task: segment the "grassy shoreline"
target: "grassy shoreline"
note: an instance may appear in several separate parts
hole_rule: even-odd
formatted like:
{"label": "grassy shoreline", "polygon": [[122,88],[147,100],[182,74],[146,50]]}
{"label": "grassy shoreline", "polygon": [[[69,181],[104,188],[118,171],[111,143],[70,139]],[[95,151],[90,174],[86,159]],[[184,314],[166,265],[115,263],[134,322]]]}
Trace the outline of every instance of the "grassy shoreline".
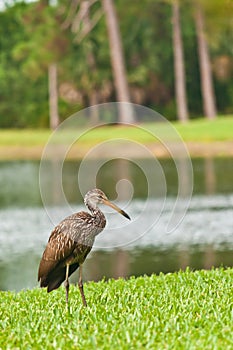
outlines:
{"label": "grassy shoreline", "polygon": [[[204,119],[194,120],[186,124],[181,124],[177,122],[171,123],[144,123],[131,126],[106,126],[89,130],[81,129],[77,131],[71,130],[65,130],[56,134],[54,138],[55,144],[71,144],[75,141],[72,151],[66,156],[71,159],[81,159],[90,149],[99,144],[109,140],[120,139],[138,143],[147,147],[157,157],[166,158],[170,156],[164,149],[162,142],[172,142],[177,143],[184,142],[189,152],[192,157],[219,156],[233,156],[233,117],[221,117],[212,122]],[[7,130],[2,129],[0,132],[0,160],[34,159],[37,160],[41,158],[44,148],[52,135],[51,131],[47,129],[43,130],[28,129],[22,130],[9,129]],[[159,139],[163,140],[160,143]]]}
{"label": "grassy shoreline", "polygon": [[[220,142],[212,142],[208,143],[194,142],[186,142],[185,144],[189,154],[193,158],[200,158],[229,157],[233,157],[233,141],[224,141]],[[43,154],[44,148],[43,146],[34,146],[30,147],[24,146],[7,146],[1,147],[0,145],[0,161],[32,160],[40,160]],[[76,147],[72,147],[72,149],[66,156],[65,160],[79,160],[83,159],[88,152],[92,148],[85,145],[80,145]],[[146,148],[157,158],[170,158],[171,156],[169,153],[164,147],[157,144],[145,144]],[[139,154],[135,152],[131,152],[130,157],[131,159],[138,158],[144,158],[144,154]],[[104,159],[109,156],[109,152],[107,153],[102,152],[98,157],[99,159],[103,158]]]}
{"label": "grassy shoreline", "polygon": [[65,311],[65,293],[62,287],[50,294],[38,288],[17,293],[11,292],[0,292],[0,308],[2,315],[0,322],[0,349],[84,349],[224,349],[232,349],[233,345],[233,292],[232,287],[233,269],[221,269],[206,271],[188,271],[175,273],[147,276],[135,278],[104,281],[96,283],[92,282],[85,284],[85,292],[89,305],[86,309],[82,307],[79,292],[77,287],[71,285],[70,300],[70,315]]}

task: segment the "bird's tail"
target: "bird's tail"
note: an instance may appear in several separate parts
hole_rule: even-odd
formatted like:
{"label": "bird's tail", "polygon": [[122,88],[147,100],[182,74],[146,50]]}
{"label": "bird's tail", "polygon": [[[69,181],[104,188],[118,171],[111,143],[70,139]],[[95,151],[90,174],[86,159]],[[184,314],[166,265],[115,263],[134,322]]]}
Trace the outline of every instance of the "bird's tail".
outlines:
{"label": "bird's tail", "polygon": [[[62,283],[65,280],[66,276],[66,266],[58,266],[57,268],[52,271],[47,275],[43,277],[41,277],[40,282],[40,286],[43,287],[47,287],[47,292],[51,292],[53,290],[57,289]],[[69,276],[79,267],[79,263],[74,263],[76,264],[70,265],[69,270]]]}

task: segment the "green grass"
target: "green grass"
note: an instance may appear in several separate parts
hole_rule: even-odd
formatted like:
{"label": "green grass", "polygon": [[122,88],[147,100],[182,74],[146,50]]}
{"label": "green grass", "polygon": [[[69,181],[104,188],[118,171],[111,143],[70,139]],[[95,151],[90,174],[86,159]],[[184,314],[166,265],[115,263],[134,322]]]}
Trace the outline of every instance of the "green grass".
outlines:
{"label": "green grass", "polygon": [[22,291],[17,294],[10,292],[1,292],[0,310],[1,314],[0,349],[185,349],[189,350],[196,349],[233,349],[233,269],[217,269],[209,271],[183,272],[171,274],[147,277],[131,278],[126,281],[122,279],[96,283],[92,282],[85,284],[85,292],[89,307],[82,308],[79,292],[77,287],[72,286],[70,290],[70,315],[65,311],[65,292],[63,287],[49,294],[44,290],[38,289]]}
{"label": "green grass", "polygon": [[213,121],[209,121],[205,119],[200,119],[191,121],[191,122],[186,124],[174,123],[174,125],[185,141],[202,141],[206,142],[217,141],[224,141],[233,140],[233,117],[220,117]]}
{"label": "green grass", "polygon": [[36,145],[42,146],[46,144],[51,133],[51,131],[47,129],[0,129],[0,146],[28,146],[26,147],[34,146],[38,146]]}
{"label": "green grass", "polygon": [[[118,137],[120,138],[133,140],[145,144],[155,142],[157,140],[155,136],[174,139],[169,124],[157,123],[143,123],[136,126],[129,127],[121,126],[112,126],[97,128],[85,134],[85,129],[81,129],[77,131],[71,130],[65,130],[57,137],[56,142],[70,142],[71,138],[76,139],[81,135],[84,135],[78,140],[84,144],[92,145],[107,140]],[[233,140],[233,136],[232,132],[233,128],[233,117],[220,117],[214,121],[210,121],[203,119],[193,120],[186,124],[181,124],[177,122],[173,122],[172,124],[180,134],[182,138],[186,141],[211,142],[214,141],[226,141]],[[2,129],[0,132],[0,146],[23,146],[27,147],[38,146],[44,146],[47,142],[51,132],[48,130],[35,129],[31,130],[20,130],[10,129],[6,130]]]}

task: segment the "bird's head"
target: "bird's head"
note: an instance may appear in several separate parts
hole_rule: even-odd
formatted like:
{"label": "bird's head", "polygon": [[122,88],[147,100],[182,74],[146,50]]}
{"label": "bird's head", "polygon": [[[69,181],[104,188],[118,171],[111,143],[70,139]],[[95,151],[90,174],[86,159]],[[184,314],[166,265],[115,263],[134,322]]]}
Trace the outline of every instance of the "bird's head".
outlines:
{"label": "bird's head", "polygon": [[84,201],[85,205],[92,208],[96,208],[98,205],[99,204],[103,204],[108,206],[112,208],[128,219],[130,220],[130,218],[128,214],[113,203],[109,201],[109,200],[105,194],[104,192],[99,189],[92,189],[85,194]]}

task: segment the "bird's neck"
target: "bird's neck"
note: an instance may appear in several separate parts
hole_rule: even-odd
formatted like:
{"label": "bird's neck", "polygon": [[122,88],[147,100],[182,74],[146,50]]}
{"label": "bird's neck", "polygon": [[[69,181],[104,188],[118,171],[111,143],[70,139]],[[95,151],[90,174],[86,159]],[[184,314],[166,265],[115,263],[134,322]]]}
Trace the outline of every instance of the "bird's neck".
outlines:
{"label": "bird's neck", "polygon": [[86,203],[87,206],[95,222],[95,225],[102,229],[104,228],[106,224],[106,220],[105,216],[101,210],[96,206],[91,205],[88,203]]}

